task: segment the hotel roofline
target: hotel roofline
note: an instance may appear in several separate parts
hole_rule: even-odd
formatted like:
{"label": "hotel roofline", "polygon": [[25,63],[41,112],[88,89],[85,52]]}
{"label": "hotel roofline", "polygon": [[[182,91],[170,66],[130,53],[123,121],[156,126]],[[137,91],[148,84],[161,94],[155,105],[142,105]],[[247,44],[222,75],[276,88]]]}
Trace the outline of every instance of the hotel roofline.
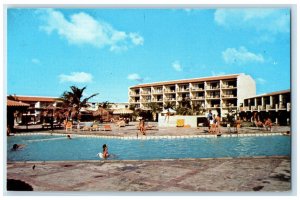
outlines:
{"label": "hotel roofline", "polygon": [[260,97],[271,96],[281,94],[290,93],[290,89],[286,89],[288,90],[283,90],[267,93],[261,94],[251,97],[245,99],[248,99]]}
{"label": "hotel roofline", "polygon": [[167,81],[156,82],[143,84],[139,84],[134,86],[129,87],[129,89],[141,88],[143,87],[158,86],[167,85],[178,84],[191,83],[207,81],[221,80],[226,79],[236,78],[240,75],[244,75],[244,73],[240,73],[242,74],[237,74],[225,75],[217,76],[203,77],[199,78],[183,79]]}
{"label": "hotel roofline", "polygon": [[40,101],[49,102],[56,101],[60,100],[60,97],[56,97],[42,96],[37,96],[21,95],[9,95],[7,96],[11,96],[15,98],[15,101]]}

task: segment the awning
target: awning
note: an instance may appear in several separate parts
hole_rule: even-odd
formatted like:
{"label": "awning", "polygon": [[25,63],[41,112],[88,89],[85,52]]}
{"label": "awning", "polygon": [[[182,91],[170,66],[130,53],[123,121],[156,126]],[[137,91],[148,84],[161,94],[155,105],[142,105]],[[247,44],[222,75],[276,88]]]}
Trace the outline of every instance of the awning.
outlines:
{"label": "awning", "polygon": [[176,111],[170,108],[168,109],[166,109],[161,112],[162,113],[164,114],[169,113],[176,113]]}
{"label": "awning", "polygon": [[131,114],[134,112],[132,110],[125,108],[120,108],[122,109],[117,109],[113,111],[113,114]]}

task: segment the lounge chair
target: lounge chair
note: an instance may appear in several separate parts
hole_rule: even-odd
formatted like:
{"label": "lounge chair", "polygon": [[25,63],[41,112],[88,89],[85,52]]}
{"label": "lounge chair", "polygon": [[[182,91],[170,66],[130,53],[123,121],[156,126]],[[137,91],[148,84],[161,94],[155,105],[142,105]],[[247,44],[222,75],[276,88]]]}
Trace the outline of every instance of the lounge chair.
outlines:
{"label": "lounge chair", "polygon": [[90,131],[91,127],[85,126],[82,128],[82,131]]}
{"label": "lounge chair", "polygon": [[104,125],[103,128],[104,131],[112,131],[112,129],[110,125]]}
{"label": "lounge chair", "polygon": [[184,119],[177,119],[176,126],[179,127],[184,127]]}
{"label": "lounge chair", "polygon": [[68,130],[72,131],[72,125],[73,127],[72,122],[68,121],[65,126],[67,132]]}
{"label": "lounge chair", "polygon": [[125,121],[122,120],[122,121],[117,122],[117,126],[120,128],[121,127],[125,127],[126,126]]}
{"label": "lounge chair", "polygon": [[94,126],[93,124],[91,128],[90,126],[90,130],[93,131],[98,131],[100,129],[98,125],[96,124],[94,124]]}

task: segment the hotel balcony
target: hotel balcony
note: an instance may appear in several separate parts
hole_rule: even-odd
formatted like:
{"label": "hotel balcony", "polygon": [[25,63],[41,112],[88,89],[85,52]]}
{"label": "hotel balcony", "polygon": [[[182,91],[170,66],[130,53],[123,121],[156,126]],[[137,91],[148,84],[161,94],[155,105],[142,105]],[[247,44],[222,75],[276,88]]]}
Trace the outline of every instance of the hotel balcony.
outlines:
{"label": "hotel balcony", "polygon": [[208,86],[207,85],[206,90],[219,90],[221,88],[218,86],[214,87],[210,86]]}
{"label": "hotel balcony", "polygon": [[141,101],[143,103],[147,103],[151,102],[151,99],[145,99]]}
{"label": "hotel balcony", "polygon": [[152,98],[152,102],[163,102],[163,99],[158,99]]}
{"label": "hotel balcony", "polygon": [[161,90],[153,90],[152,93],[153,95],[158,94],[162,94],[164,92]]}
{"label": "hotel balcony", "polygon": [[206,99],[220,99],[220,96],[216,95],[217,96],[212,96],[208,95],[207,94]]}
{"label": "hotel balcony", "polygon": [[131,92],[128,94],[131,96],[139,96],[140,94],[139,93]]}
{"label": "hotel balcony", "polygon": [[243,108],[242,106],[240,110],[245,112],[250,111],[251,111],[250,106],[244,106]]}
{"label": "hotel balcony", "polygon": [[233,85],[222,85],[222,89],[237,89],[237,87]]}
{"label": "hotel balcony", "polygon": [[222,98],[223,99],[236,98],[238,97],[233,94],[227,95],[225,95],[223,93]]}
{"label": "hotel balcony", "polygon": [[194,87],[191,88],[192,92],[197,91],[204,91],[204,88]]}
{"label": "hotel balcony", "polygon": [[165,98],[165,101],[176,101],[176,99],[174,98]]}
{"label": "hotel balcony", "polygon": [[251,107],[251,111],[255,111],[258,110],[257,106],[251,106],[250,109]]}
{"label": "hotel balcony", "polygon": [[223,103],[222,106],[222,108],[226,109],[231,108],[236,108],[237,106],[232,103],[225,103],[227,104]]}
{"label": "hotel balcony", "polygon": [[151,95],[151,92],[149,91],[145,91],[141,92],[141,95]]}
{"label": "hotel balcony", "polygon": [[185,88],[179,88],[178,87],[177,92],[182,93],[189,93],[189,88],[183,89]]}
{"label": "hotel balcony", "polygon": [[193,97],[192,100],[205,100],[205,97],[203,96],[195,96],[197,97]]}
{"label": "hotel balcony", "polygon": [[175,93],[175,90],[172,90],[166,89],[165,88],[164,93]]}
{"label": "hotel balcony", "polygon": [[207,106],[206,104],[206,108],[210,109],[213,108],[220,108],[220,104],[216,104],[212,105],[208,104]]}

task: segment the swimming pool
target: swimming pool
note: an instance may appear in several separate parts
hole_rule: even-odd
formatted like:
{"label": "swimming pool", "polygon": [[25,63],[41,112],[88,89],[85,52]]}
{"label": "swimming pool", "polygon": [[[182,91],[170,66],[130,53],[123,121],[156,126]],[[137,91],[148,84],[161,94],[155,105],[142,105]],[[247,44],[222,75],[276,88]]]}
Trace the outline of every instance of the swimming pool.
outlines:
{"label": "swimming pool", "polygon": [[[291,147],[290,146],[290,137],[284,136],[277,136],[241,137],[224,137],[202,138],[157,139],[143,140],[124,140],[111,138],[79,137],[73,136],[73,139],[67,139],[66,136],[50,135],[31,135],[27,136],[20,136],[8,137],[7,142],[7,157],[8,161],[51,161],[74,160],[99,160],[97,153],[102,152],[102,144],[107,144],[109,149],[109,153],[115,155],[112,159],[119,160],[145,160],[168,159],[197,158],[239,157],[264,156],[290,156]],[[15,144],[26,144],[25,148],[12,152],[11,147]]]}

